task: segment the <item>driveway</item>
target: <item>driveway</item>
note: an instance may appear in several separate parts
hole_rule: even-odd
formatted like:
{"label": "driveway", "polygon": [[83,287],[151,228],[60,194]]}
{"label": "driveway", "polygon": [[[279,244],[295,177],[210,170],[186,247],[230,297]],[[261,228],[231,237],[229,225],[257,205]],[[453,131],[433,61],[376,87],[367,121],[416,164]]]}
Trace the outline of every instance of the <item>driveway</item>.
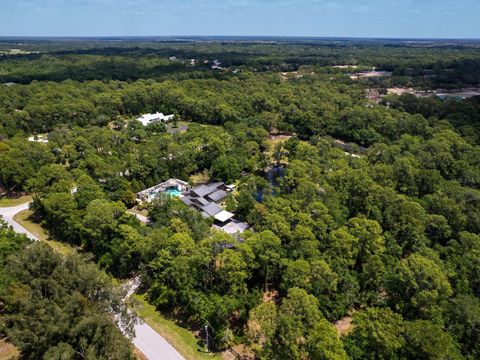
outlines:
{"label": "driveway", "polygon": [[31,233],[26,229],[19,224],[13,219],[16,214],[22,211],[29,209],[29,203],[25,203],[23,204],[11,207],[0,207],[0,216],[3,216],[3,219],[11,226],[12,226],[15,232],[27,235],[27,237],[33,240],[37,241],[39,239]]}
{"label": "driveway", "polygon": [[[134,345],[150,360],[185,360],[176,350],[173,346],[169,344],[166,340],[140,319],[135,326],[135,336],[133,340]],[[29,208],[29,203],[25,203],[17,206],[9,207],[0,207],[0,216],[18,233],[26,234],[31,239],[35,241],[39,239],[26,229],[16,222],[13,218],[16,214]],[[129,291],[129,296],[135,291],[137,284],[133,283]]]}

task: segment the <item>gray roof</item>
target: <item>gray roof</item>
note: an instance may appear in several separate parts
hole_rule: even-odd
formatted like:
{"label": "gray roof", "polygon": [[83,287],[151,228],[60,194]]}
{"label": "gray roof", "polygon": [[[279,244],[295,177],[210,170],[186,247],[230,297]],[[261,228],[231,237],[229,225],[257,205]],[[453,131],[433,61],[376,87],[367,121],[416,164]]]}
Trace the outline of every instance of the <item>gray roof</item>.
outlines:
{"label": "gray roof", "polygon": [[199,197],[203,197],[211,192],[208,186],[204,185],[201,185],[196,187],[191,190],[191,193],[198,196]]}
{"label": "gray roof", "polygon": [[220,187],[226,185],[222,182],[214,182],[216,183],[211,183],[207,185],[207,186],[213,190],[215,190],[219,188]]}
{"label": "gray roof", "polygon": [[203,197],[216,191],[219,190],[220,187],[224,186],[224,182],[215,182],[217,183],[212,183],[198,186],[192,189],[191,192],[199,197]]}
{"label": "gray roof", "polygon": [[218,202],[222,200],[228,196],[228,193],[222,190],[217,190],[212,193],[208,195],[208,198],[213,201],[216,202]]}
{"label": "gray roof", "polygon": [[207,205],[202,207],[202,210],[211,216],[214,216],[223,210],[219,205],[213,202],[212,202]]}
{"label": "gray roof", "polygon": [[194,204],[196,204],[202,206],[208,205],[211,202],[209,201],[203,197],[190,197],[190,202]]}
{"label": "gray roof", "polygon": [[191,201],[191,197],[189,196],[185,196],[181,198],[181,201],[188,206],[191,206],[192,202]]}

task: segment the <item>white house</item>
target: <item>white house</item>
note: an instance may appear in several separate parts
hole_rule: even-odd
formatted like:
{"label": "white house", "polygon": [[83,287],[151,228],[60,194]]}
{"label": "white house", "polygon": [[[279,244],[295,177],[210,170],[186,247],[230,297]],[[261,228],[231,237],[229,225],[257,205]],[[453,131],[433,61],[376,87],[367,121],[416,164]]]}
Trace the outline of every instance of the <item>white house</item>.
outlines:
{"label": "white house", "polygon": [[169,115],[165,115],[162,113],[156,112],[158,113],[152,114],[145,114],[136,119],[139,121],[145,126],[153,122],[159,121],[160,122],[167,122],[173,119],[174,115],[173,114]]}

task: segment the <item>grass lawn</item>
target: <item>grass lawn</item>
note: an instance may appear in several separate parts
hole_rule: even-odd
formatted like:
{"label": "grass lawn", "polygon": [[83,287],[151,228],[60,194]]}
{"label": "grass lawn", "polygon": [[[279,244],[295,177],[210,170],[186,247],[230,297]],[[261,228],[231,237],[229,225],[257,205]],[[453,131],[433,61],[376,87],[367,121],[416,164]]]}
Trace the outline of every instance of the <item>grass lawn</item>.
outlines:
{"label": "grass lawn", "polygon": [[137,349],[139,348],[134,347],[134,354],[136,359],[139,360],[148,360],[146,356],[139,350]]}
{"label": "grass lawn", "polygon": [[171,122],[167,123],[166,127],[166,131],[171,134],[182,133],[186,132],[190,124],[189,122],[183,121],[177,121],[176,127],[174,127],[173,122]]}
{"label": "grass lawn", "polygon": [[33,199],[30,195],[27,195],[16,198],[14,198],[0,197],[0,207],[10,207],[22,204],[28,202],[29,202]]}
{"label": "grass lawn", "polygon": [[135,207],[133,208],[128,210],[129,213],[133,213],[141,215],[148,217],[148,210],[146,209],[140,210]]}
{"label": "grass lawn", "polygon": [[9,343],[2,339],[0,339],[0,359],[5,360],[15,360],[20,359],[20,353],[18,349],[13,345]]}
{"label": "grass lawn", "polygon": [[[275,146],[278,144],[286,142],[290,137],[291,136],[278,136],[273,138],[269,138],[266,142],[268,146],[267,155],[267,157],[271,160],[269,161],[273,161],[273,154],[275,150]],[[282,162],[287,162],[288,159],[286,157],[282,157]]]}
{"label": "grass lawn", "polygon": [[25,210],[20,212],[14,216],[14,220],[38,238],[38,239],[43,241],[52,247],[54,251],[55,251],[63,255],[68,255],[75,251],[74,247],[64,243],[51,239],[43,227],[39,224],[34,222],[31,217],[33,211],[29,210]]}
{"label": "grass lawn", "polygon": [[135,299],[138,303],[135,310],[140,317],[157,332],[166,339],[169,343],[173,345],[178,352],[188,360],[221,359],[223,358],[219,355],[202,352],[204,349],[197,344],[197,339],[192,332],[178,325],[173,321],[165,318],[151,305],[146,301],[144,295],[134,295]]}
{"label": "grass lawn", "polygon": [[210,179],[210,176],[208,172],[206,171],[202,172],[200,172],[190,176],[190,182],[195,186],[202,184],[208,183]]}

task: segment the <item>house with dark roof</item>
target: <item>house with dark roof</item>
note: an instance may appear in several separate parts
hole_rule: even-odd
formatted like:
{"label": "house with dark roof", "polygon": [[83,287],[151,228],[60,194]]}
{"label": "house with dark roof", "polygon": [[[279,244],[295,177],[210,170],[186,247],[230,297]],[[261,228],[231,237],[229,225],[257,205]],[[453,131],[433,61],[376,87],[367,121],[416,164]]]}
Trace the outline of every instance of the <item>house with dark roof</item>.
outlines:
{"label": "house with dark roof", "polygon": [[150,202],[159,196],[161,192],[178,198],[186,205],[199,211],[204,218],[213,218],[214,222],[213,227],[233,235],[241,233],[249,227],[246,223],[234,219],[234,214],[223,209],[220,205],[229,195],[234,190],[234,185],[229,186],[222,182],[216,182],[202,185],[191,188],[188,183],[177,179],[172,179],[148,189],[142,191],[137,194],[137,198],[142,202]]}
{"label": "house with dark roof", "polygon": [[229,195],[227,186],[222,182],[216,182],[214,183],[206,184],[195,187],[185,194],[180,200],[190,207],[196,208],[205,218],[213,218],[217,226],[221,228],[229,223],[234,216],[234,214],[223,209],[219,204]]}
{"label": "house with dark roof", "polygon": [[207,195],[206,198],[214,202],[220,202],[225,199],[228,195],[228,194],[226,191],[222,190],[217,190],[212,193]]}

